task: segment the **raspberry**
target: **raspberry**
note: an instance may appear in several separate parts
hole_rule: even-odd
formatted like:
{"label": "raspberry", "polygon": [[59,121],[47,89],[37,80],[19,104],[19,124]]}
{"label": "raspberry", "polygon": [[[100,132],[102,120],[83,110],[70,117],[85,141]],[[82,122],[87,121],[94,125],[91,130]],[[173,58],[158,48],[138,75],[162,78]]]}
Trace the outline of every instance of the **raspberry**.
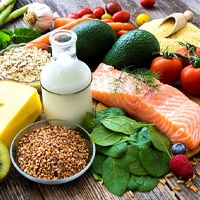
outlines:
{"label": "raspberry", "polygon": [[183,154],[180,154],[176,155],[170,160],[169,165],[172,172],[178,176],[183,177],[181,178],[187,179],[192,178],[192,177],[194,173],[194,171],[192,166],[187,157]]}

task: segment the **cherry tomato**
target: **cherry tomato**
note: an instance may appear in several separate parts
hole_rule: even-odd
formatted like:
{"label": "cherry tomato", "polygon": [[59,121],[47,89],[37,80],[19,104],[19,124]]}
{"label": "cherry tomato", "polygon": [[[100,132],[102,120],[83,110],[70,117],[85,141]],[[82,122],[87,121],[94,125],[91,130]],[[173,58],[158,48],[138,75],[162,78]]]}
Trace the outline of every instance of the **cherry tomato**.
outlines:
{"label": "cherry tomato", "polygon": [[90,18],[97,19],[96,15],[92,14],[86,14],[81,17],[83,18]]}
{"label": "cherry tomato", "polygon": [[107,3],[105,8],[106,12],[110,14],[111,15],[113,15],[117,12],[122,10],[121,6],[117,3],[115,2],[111,2]]}
{"label": "cherry tomato", "polygon": [[159,78],[158,78],[162,83],[172,85],[176,83],[179,80],[180,74],[183,68],[181,61],[178,58],[174,57],[170,58],[172,59],[166,58],[162,57],[164,56],[160,56],[155,58],[154,58],[152,62],[150,67],[150,71],[154,72],[159,74]]}
{"label": "cherry tomato", "polygon": [[80,19],[83,15],[88,14],[92,14],[93,13],[91,9],[89,8],[82,8],[78,10],[76,14],[79,16]]}
{"label": "cherry tomato", "polygon": [[156,2],[156,0],[140,0],[141,7],[142,6],[145,8],[149,8],[153,7]]}
{"label": "cherry tomato", "polygon": [[104,8],[103,8],[99,6],[93,9],[93,13],[97,18],[101,19],[101,17],[104,13],[105,15],[105,11]]}
{"label": "cherry tomato", "polygon": [[180,84],[183,90],[192,95],[200,95],[200,68],[196,68],[191,65],[187,65],[181,72],[180,77]]}
{"label": "cherry tomato", "polygon": [[67,18],[78,19],[79,17],[77,14],[73,13],[68,13],[66,16]]}
{"label": "cherry tomato", "polygon": [[119,11],[115,13],[112,17],[114,22],[128,22],[130,19],[130,13],[126,11]]}
{"label": "cherry tomato", "polygon": [[147,22],[149,22],[151,19],[149,15],[145,13],[142,13],[138,15],[137,14],[136,21],[137,26],[140,26]]}
{"label": "cherry tomato", "polygon": [[103,14],[101,18],[102,19],[112,19],[112,16],[110,14],[106,13],[107,14]]}

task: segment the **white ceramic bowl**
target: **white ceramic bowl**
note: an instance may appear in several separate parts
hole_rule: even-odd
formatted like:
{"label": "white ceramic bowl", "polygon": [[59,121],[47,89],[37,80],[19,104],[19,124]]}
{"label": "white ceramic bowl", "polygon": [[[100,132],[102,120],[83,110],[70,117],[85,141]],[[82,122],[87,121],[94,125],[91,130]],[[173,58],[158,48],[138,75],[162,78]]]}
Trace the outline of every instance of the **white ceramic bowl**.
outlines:
{"label": "white ceramic bowl", "polygon": [[[96,151],[95,144],[91,141],[89,137],[89,133],[79,125],[72,122],[61,120],[55,120],[51,119],[53,120],[42,120],[34,123],[28,126],[23,129],[16,135],[11,144],[10,151],[11,160],[13,165],[19,173],[28,179],[35,182],[43,184],[61,184],[72,181],[84,174],[89,168],[91,165],[95,156]],[[80,132],[81,136],[87,139],[86,142],[88,146],[89,150],[89,158],[88,158],[86,167],[76,174],[72,176],[62,179],[54,180],[50,180],[40,179],[30,175],[24,172],[19,166],[18,160],[16,154],[16,148],[19,142],[23,136],[27,133],[31,134],[31,130],[39,128],[49,125],[49,124],[54,125],[67,127],[67,128],[76,130]]]}

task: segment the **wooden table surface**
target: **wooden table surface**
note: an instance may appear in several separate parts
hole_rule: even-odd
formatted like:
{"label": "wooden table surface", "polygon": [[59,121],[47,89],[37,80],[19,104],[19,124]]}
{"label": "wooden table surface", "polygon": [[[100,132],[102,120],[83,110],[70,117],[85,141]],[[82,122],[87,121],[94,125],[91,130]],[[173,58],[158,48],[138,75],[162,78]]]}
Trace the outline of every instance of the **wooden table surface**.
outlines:
{"label": "wooden table surface", "polygon": [[[148,200],[150,199],[155,200],[159,199],[174,200],[176,199],[181,200],[191,200],[200,199],[200,177],[197,175],[193,182],[198,187],[199,191],[195,193],[183,185],[180,185],[182,191],[175,191],[171,188],[176,184],[177,178],[167,179],[167,183],[164,185],[159,183],[155,189],[149,192],[144,193],[138,192],[134,192],[134,197],[131,197],[130,193],[128,192],[121,197],[117,197],[112,194],[102,185],[93,179],[90,169],[80,178],[72,182],[60,185],[45,185],[34,183],[22,177],[13,167],[7,180],[0,184],[0,199],[3,200],[52,200],[124,200],[132,199],[139,200]],[[142,12],[148,13],[152,19],[161,18],[165,17],[170,14],[176,12],[180,12],[182,13],[186,10],[190,10],[194,12],[195,18],[193,24],[200,28],[200,0],[158,0],[155,6],[150,9],[146,9],[140,6],[139,0],[114,0],[121,5],[123,9],[129,11],[131,14],[131,21],[135,26],[135,19],[138,14]],[[44,0],[33,1],[27,0],[21,0],[17,2],[16,7],[20,7],[28,3],[35,2],[46,3],[51,7],[52,11],[56,11],[61,16],[65,16],[69,12],[75,12],[82,7],[88,7],[93,8],[97,6],[104,6],[110,0],[70,0],[66,1],[62,0],[52,0],[54,1]],[[26,26],[21,17],[9,24],[0,28],[7,28],[12,29],[15,27],[26,27]],[[193,168],[200,170],[200,163]],[[172,192],[172,191],[174,191],[174,196]]]}

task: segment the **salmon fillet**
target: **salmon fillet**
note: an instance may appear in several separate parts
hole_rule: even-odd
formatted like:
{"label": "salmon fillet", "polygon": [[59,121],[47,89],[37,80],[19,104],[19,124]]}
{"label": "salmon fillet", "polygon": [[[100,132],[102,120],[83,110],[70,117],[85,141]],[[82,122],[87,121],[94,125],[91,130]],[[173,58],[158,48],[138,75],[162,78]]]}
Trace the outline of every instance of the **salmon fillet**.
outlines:
{"label": "salmon fillet", "polygon": [[185,145],[188,150],[191,150],[198,146],[200,142],[200,106],[192,101],[179,90],[169,85],[161,83],[157,80],[158,89],[154,91],[143,82],[138,82],[138,79],[137,79],[125,72],[122,72],[102,63],[98,67],[93,73],[92,92],[93,99],[97,100],[106,105],[120,107],[126,110],[129,116],[135,119],[149,123],[154,124],[158,130],[167,135],[172,144],[180,142]]}

